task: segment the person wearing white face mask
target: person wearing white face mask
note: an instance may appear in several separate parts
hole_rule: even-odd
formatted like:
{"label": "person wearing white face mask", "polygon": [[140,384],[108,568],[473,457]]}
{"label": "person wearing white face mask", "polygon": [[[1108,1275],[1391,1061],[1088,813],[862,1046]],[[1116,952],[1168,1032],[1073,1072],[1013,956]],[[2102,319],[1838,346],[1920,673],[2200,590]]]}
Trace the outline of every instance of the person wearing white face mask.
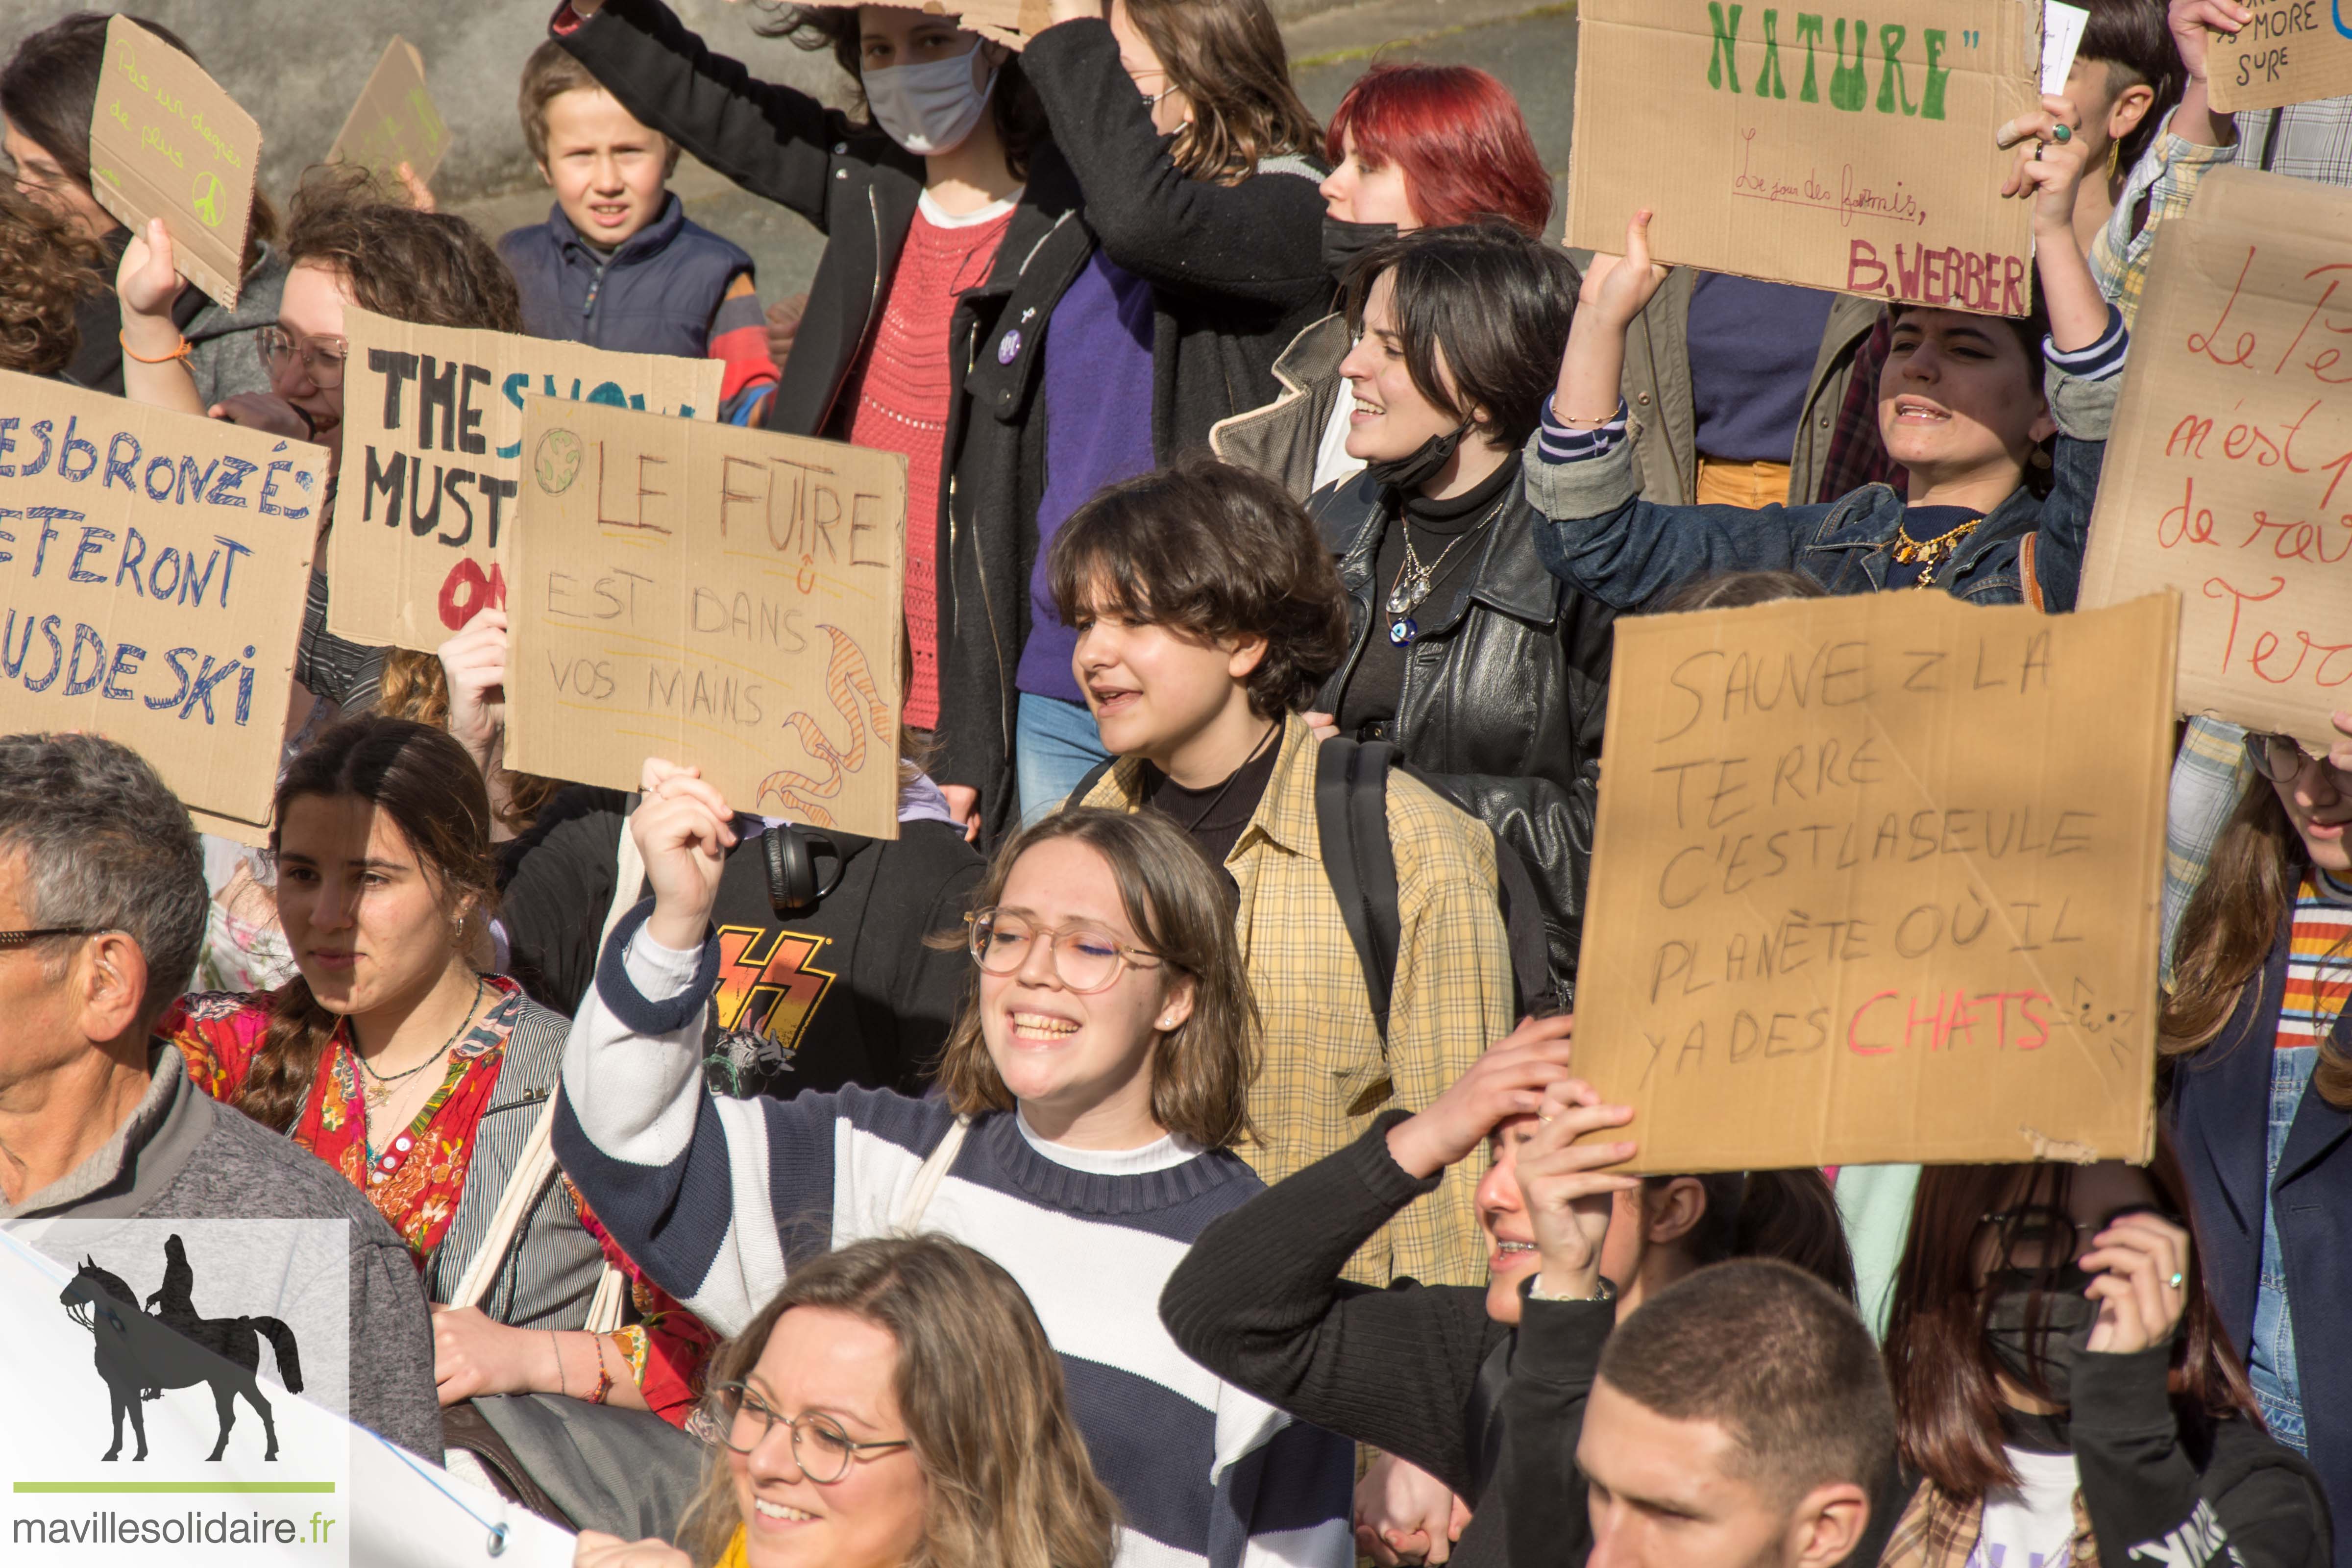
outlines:
{"label": "person wearing white face mask", "polygon": [[1055,0],[1034,39],[962,27],[959,16],[894,5],[801,5],[766,30],[826,48],[859,83],[869,121],[856,121],[712,53],[656,0],[573,0],[554,17],[553,33],[637,117],[751,190],[792,207],[830,237],[767,423],[906,454],[909,468],[906,619],[912,653],[905,720],[937,735],[937,776],[969,831],[992,833],[1053,806],[1104,752],[1067,668],[1072,635],[1045,609],[1036,566],[1060,521],[1103,485],[1151,470],[1205,438],[1212,424],[1274,395],[1273,358],[1327,303],[1315,123],[1290,87],[1279,33],[1262,0]]}

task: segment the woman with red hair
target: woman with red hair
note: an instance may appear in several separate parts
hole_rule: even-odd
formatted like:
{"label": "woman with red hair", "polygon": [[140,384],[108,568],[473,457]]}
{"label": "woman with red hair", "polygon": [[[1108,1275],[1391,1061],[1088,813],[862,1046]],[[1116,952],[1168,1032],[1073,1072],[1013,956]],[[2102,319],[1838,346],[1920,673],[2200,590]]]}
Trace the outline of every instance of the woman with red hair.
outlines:
{"label": "woman with red hair", "polygon": [[[1490,73],[1467,66],[1391,63],[1374,66],[1349,89],[1328,123],[1325,151],[1334,172],[1322,183],[1324,259],[1338,286],[1357,257],[1372,245],[1416,230],[1499,219],[1532,237],[1540,237],[1551,216],[1552,184],[1514,95]],[[1303,502],[1316,489],[1360,472],[1364,463],[1345,451],[1352,400],[1338,368],[1351,343],[1343,316],[1336,311],[1301,331],[1273,365],[1285,391],[1272,403],[1223,420],[1211,429],[1211,443],[1220,458],[1274,477]]]}

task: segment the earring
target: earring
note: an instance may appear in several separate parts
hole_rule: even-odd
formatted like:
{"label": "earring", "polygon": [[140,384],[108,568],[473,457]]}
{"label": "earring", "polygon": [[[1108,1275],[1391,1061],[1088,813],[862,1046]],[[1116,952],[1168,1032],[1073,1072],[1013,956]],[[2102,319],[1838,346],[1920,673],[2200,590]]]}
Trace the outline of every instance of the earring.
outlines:
{"label": "earring", "polygon": [[1167,1017],[1162,1017],[1158,1024],[1158,1027],[1163,1030],[1169,1030],[1176,1026],[1176,1020]]}

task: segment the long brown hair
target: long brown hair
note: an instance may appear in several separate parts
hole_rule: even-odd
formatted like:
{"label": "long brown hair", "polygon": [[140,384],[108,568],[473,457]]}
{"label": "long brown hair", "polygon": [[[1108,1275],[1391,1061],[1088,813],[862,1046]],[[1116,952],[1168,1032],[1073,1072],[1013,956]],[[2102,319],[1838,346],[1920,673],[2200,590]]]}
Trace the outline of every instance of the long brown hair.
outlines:
{"label": "long brown hair", "polygon": [[[386,662],[373,713],[446,730],[449,714],[449,694],[446,672],[437,656],[408,650],[393,650]],[[564,785],[562,781],[500,767],[498,771],[506,786],[506,802],[493,806],[495,820],[517,836],[528,831],[537,816]]]}
{"label": "long brown hair", "polygon": [[[275,798],[270,848],[276,854],[289,805],[303,796],[352,797],[368,802],[390,816],[419,858],[446,914],[468,921],[488,920],[496,901],[496,866],[490,851],[490,813],[484,781],[463,748],[443,731],[404,720],[366,717],[338,723],[294,760],[281,779]],[[310,1090],[322,1053],[342,1019],[320,1005],[299,973],[270,994],[269,1024],[235,1105],[253,1119],[276,1130],[290,1127]]]}
{"label": "long brown hair", "polygon": [[1286,47],[1266,0],[1128,0],[1128,16],[1166,67],[1170,85],[1183,92],[1194,110],[1192,121],[1177,135],[1171,157],[1190,177],[1233,184],[1255,174],[1264,160],[1286,154],[1314,158],[1321,152],[1321,129],[1291,84]]}
{"label": "long brown hair", "polygon": [[[1974,1164],[1929,1167],[1920,1176],[1908,1237],[1895,1281],[1885,1353],[1895,1403],[1901,1459],[1956,1500],[1967,1501],[2017,1481],[2002,1449],[2001,1399],[1984,1331],[1992,1299],[1981,1287],[1975,1245],[1986,1215],[2006,1205],[2021,1172],[2039,1173],[2036,1200],[2064,1207],[2074,1172],[2066,1165]],[[2259,1422],[2252,1391],[2205,1289],[2200,1268],[2188,1269],[2182,1330],[2173,1341],[2169,1383],[2174,1416],[2193,1444],[2205,1445],[2216,1421],[2235,1416]],[[2168,1137],[2160,1132],[2154,1159],[2145,1172],[2161,1206],[2177,1217],[2189,1215],[2187,1184]],[[2071,1256],[2050,1263],[2043,1286],[2054,1285],[2057,1266],[2074,1261]]]}
{"label": "long brown hair", "polygon": [[[972,907],[989,909],[999,901],[1014,864],[1031,848],[1054,839],[1073,838],[1098,853],[1113,871],[1124,911],[1144,947],[1196,982],[1192,1012],[1185,1021],[1157,1041],[1151,1058],[1151,1113],[1156,1124],[1204,1148],[1225,1148],[1249,1133],[1245,1093],[1259,1067],[1260,1020],[1241,959],[1226,897],[1214,870],[1186,835],[1160,815],[1071,806],[1030,826],[997,851]],[[1013,1110],[1016,1102],[993,1064],[983,1038],[976,964],[961,1010],[944,1047],[936,1079],[944,1098],[961,1115]],[[965,932],[958,931],[926,939],[940,949],[965,945]]]}
{"label": "long brown hair", "polygon": [[[795,1307],[824,1308],[853,1315],[889,1332],[898,1346],[892,1390],[928,1490],[922,1539],[903,1568],[1109,1568],[1118,1540],[1118,1506],[1092,1469],[1086,1446],[1067,1406],[1061,1364],[1024,1292],[1002,1266],[960,1242],[936,1235],[862,1240],[795,1267],[779,1294],[715,1354],[708,1376],[712,1388],[748,1378],[780,1321]],[[742,1521],[725,1450],[715,1444],[703,1482],[678,1534],[699,1564],[719,1560]]]}
{"label": "long brown hair", "polygon": [[[2183,911],[2173,951],[2171,984],[2159,1012],[2158,1051],[2166,1058],[2189,1056],[2207,1047],[2228,1023],[2247,985],[2263,986],[2269,955],[2296,896],[2307,856],[2273,784],[2257,775],[2251,784],[2216,840],[2206,874]],[[2329,1028],[2320,1030],[2313,1085],[2330,1107],[2352,1109],[2352,1061]]]}
{"label": "long brown hair", "polygon": [[66,368],[79,346],[78,301],[107,287],[100,268],[100,252],[73,224],[37,201],[0,186],[0,278],[7,280],[0,293],[0,369],[46,376]]}

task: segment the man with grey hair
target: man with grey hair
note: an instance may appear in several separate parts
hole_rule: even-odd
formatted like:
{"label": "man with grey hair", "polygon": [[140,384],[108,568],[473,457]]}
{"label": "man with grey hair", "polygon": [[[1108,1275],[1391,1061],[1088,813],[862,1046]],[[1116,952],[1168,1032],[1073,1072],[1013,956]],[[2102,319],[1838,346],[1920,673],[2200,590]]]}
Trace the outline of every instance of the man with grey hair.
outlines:
{"label": "man with grey hair", "polygon": [[323,1255],[289,1226],[254,1226],[232,1254],[214,1254],[204,1286],[245,1316],[287,1315],[348,1256],[350,1418],[436,1462],[442,1454],[429,1318],[417,1271],[404,1243],[359,1191],[325,1162],[207,1096],[187,1075],[178,1050],[151,1037],[153,1023],[187,984],[205,932],[208,900],[197,840],[185,808],[137,752],[93,735],[0,736],[0,1219],[345,1220],[349,1245]]}

